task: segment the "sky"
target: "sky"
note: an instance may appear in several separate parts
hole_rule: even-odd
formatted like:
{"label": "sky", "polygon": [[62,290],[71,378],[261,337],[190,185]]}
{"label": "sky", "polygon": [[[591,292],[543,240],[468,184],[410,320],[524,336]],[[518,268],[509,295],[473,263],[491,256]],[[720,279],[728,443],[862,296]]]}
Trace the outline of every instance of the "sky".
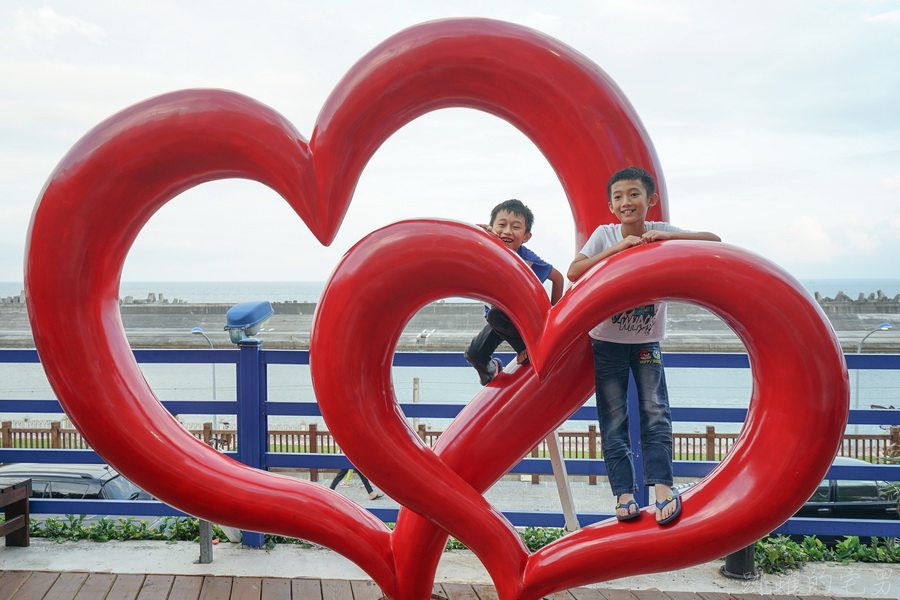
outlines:
{"label": "sky", "polygon": [[[667,184],[671,223],[687,229],[714,231],[725,241],[764,256],[799,278],[898,278],[900,249],[900,2],[833,0],[764,0],[748,3],[683,0],[538,2],[534,1],[373,2],[229,1],[10,1],[0,4],[0,264],[0,281],[21,281],[28,224],[38,196],[53,168],[82,135],[116,112],[145,99],[179,89],[213,87],[241,92],[279,111],[308,139],[322,104],[347,70],[371,48],[407,27],[436,19],[467,16],[489,17],[528,26],[560,40],[594,61],[615,81],[636,110],[656,149]],[[378,227],[405,219],[433,216],[481,224],[496,203],[515,196],[530,206],[536,217],[530,248],[564,272],[577,251],[571,213],[557,177],[533,143],[507,122],[472,109],[447,109],[423,116],[398,131],[376,152],[363,173],[339,233],[330,247],[321,246],[281,198],[259,183],[234,180],[204,184],[173,199],[151,218],[128,254],[122,281],[324,281],[351,245]]]}

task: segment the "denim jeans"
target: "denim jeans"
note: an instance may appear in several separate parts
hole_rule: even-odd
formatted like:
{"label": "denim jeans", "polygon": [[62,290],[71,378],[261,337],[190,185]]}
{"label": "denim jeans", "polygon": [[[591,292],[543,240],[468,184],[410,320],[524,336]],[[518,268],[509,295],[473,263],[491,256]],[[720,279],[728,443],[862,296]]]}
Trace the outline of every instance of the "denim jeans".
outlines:
{"label": "denim jeans", "polygon": [[479,373],[487,372],[488,364],[491,360],[493,354],[504,340],[508,343],[518,355],[527,348],[510,318],[497,308],[491,308],[485,316],[487,324],[477,336],[473,339],[465,352],[465,359],[474,366]]}
{"label": "denim jeans", "polygon": [[627,401],[629,370],[633,373],[638,394],[641,440],[641,455],[644,474],[644,485],[662,484],[671,486],[673,482],[672,467],[672,449],[673,439],[671,415],[659,343],[625,344],[592,340],[595,371],[596,395],[602,450],[612,491],[615,496],[637,491],[629,430],[629,419]]}

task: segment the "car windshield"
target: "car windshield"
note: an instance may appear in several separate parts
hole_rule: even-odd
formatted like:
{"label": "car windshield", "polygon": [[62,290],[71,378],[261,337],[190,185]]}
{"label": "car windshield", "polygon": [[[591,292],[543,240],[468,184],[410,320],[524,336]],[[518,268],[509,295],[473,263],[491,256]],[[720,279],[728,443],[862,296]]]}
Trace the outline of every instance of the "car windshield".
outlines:
{"label": "car windshield", "polygon": [[829,498],[830,490],[830,482],[826,480],[819,484],[817,489],[810,498],[807,502],[828,502]]}
{"label": "car windshield", "polygon": [[142,490],[120,475],[116,475],[104,483],[102,487],[103,491],[102,496],[107,499],[122,500],[127,500]]}
{"label": "car windshield", "polygon": [[836,500],[839,502],[847,502],[870,501],[881,499],[878,482],[865,480],[838,480]]}

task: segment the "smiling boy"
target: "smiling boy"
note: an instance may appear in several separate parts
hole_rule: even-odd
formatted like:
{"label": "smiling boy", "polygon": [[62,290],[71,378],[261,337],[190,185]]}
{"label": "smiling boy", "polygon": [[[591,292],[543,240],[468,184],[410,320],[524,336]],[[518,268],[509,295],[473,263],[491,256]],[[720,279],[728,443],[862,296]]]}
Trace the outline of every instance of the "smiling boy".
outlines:
{"label": "smiling boy", "polygon": [[[490,224],[478,226],[495,235],[528,264],[541,283],[549,279],[552,285],[550,301],[554,305],[562,295],[564,279],[560,272],[523,245],[532,238],[531,230],[534,220],[533,212],[523,203],[515,198],[499,204],[492,209]],[[490,383],[503,366],[499,359],[492,358],[493,353],[502,342],[507,341],[517,354],[517,363],[521,364],[527,361],[527,352],[524,342],[509,317],[496,307],[486,307],[485,314],[487,324],[483,329],[471,342],[465,353],[465,358],[477,370],[482,386]]]}
{"label": "smiling boy", "polygon": [[[660,302],[622,312],[599,324],[589,332],[594,356],[596,397],[603,455],[612,492],[617,498],[616,517],[625,522],[641,515],[633,494],[637,491],[628,425],[627,395],[629,370],[633,373],[639,400],[642,459],[644,468],[644,485],[653,485],[656,499],[656,520],[661,526],[673,522],[681,513],[681,499],[673,489],[672,448],[672,423],[659,342],[665,337],[665,303]],[[643,244],[672,239],[720,241],[719,236],[709,232],[697,232],[680,229],[663,222],[646,222],[647,212],[660,201],[651,173],[639,168],[630,167],[614,173],[608,184],[609,209],[621,223],[598,226],[569,267],[567,277],[574,282],[594,265],[615,254]]]}

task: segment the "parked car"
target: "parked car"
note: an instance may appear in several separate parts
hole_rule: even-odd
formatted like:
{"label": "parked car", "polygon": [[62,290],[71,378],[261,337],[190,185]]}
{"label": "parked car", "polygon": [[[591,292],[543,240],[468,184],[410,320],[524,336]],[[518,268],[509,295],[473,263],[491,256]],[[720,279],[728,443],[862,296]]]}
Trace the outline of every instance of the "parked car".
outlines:
{"label": "parked car", "polygon": [[16,463],[0,466],[0,484],[14,483],[26,479],[32,479],[32,498],[89,499],[128,500],[152,500],[150,495],[129,481],[108,465],[98,464],[63,464]]}
{"label": "parked car", "polygon": [[[825,479],[810,498],[796,514],[797,517],[813,517],[851,519],[898,519],[898,500],[889,496],[886,492],[888,482],[875,480],[849,480]],[[832,465],[837,466],[870,465],[867,461],[846,457],[836,457]]]}
{"label": "parked car", "polygon": [[[794,514],[798,517],[848,519],[898,519],[898,499],[887,493],[888,482],[876,480],[860,480],[826,479],[818,487],[807,502]],[[853,458],[839,456],[834,459],[833,466],[872,465],[865,461]],[[834,544],[845,536],[835,536],[819,535],[818,538],[827,544]],[[695,483],[687,483],[674,486],[682,491],[690,487]],[[789,535],[792,540],[802,541],[804,535]]]}

